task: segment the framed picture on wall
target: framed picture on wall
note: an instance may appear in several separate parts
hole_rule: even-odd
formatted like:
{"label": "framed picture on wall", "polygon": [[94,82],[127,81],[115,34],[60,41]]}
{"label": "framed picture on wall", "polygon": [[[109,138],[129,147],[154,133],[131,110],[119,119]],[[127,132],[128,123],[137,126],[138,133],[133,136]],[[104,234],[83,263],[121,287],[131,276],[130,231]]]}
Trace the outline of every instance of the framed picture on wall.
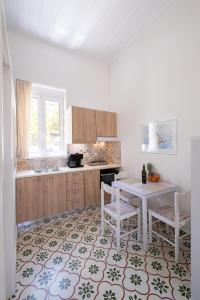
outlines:
{"label": "framed picture on wall", "polygon": [[176,154],[176,120],[174,119],[175,120],[163,121],[158,121],[143,125],[142,130],[143,137],[141,138],[143,139],[142,144],[142,152],[158,153],[169,154]]}

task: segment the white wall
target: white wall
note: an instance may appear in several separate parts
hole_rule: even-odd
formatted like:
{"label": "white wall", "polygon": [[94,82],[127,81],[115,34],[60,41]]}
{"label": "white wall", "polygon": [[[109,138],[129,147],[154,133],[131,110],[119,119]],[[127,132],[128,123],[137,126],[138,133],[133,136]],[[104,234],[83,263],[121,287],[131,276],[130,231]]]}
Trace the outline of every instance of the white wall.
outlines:
{"label": "white wall", "polygon": [[[200,0],[176,0],[129,48],[125,50],[111,66],[111,96],[110,107],[119,112],[119,134],[122,139],[122,165],[128,170],[135,173],[135,175],[140,176],[143,163],[151,162],[158,170],[164,179],[176,183],[182,188],[186,188],[190,187],[190,142],[191,136],[200,135],[200,15]],[[143,123],[158,120],[168,120],[177,118],[178,125],[177,144],[177,155],[172,155],[146,154],[141,152],[141,127]]]}
{"label": "white wall", "polygon": [[9,36],[14,77],[20,79],[29,80],[38,83],[45,84],[61,88],[65,88],[67,91],[67,105],[74,105],[94,108],[107,109],[109,93],[109,70],[107,64],[85,56],[81,56],[37,40],[27,35],[11,30],[9,30]]}

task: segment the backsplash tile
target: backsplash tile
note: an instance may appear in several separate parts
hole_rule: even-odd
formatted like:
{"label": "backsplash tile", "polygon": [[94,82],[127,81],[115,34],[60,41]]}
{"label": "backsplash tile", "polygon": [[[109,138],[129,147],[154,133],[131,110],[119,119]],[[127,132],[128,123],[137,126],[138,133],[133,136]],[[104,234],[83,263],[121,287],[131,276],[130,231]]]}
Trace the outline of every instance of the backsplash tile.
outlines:
{"label": "backsplash tile", "polygon": [[[113,163],[120,164],[121,162],[121,144],[118,140],[113,142],[98,142],[95,144],[71,144],[67,146],[67,150],[68,154],[73,153],[83,153],[83,164],[86,165],[93,161],[105,160],[109,163]],[[35,169],[45,167],[62,167],[66,166],[67,162],[67,157],[49,157],[47,158],[41,158],[19,159],[17,161],[17,170],[19,171],[31,169]]]}
{"label": "backsplash tile", "polygon": [[114,163],[121,164],[121,142],[117,141],[113,142],[106,142],[106,147],[107,159],[109,163]]}
{"label": "backsplash tile", "polygon": [[88,164],[92,161],[99,160],[103,160],[107,161],[107,156],[105,143],[103,142],[99,143],[93,144],[74,144],[68,145],[68,153],[79,153],[83,154],[83,164]]}
{"label": "backsplash tile", "polygon": [[98,142],[95,144],[74,144],[68,145],[68,153],[82,153],[83,155],[83,164],[88,164],[92,162],[90,161],[101,161],[103,160],[108,162],[109,163],[115,163],[120,164],[121,162],[121,144],[118,140],[114,142]]}
{"label": "backsplash tile", "polygon": [[26,170],[30,169],[29,163],[27,159],[17,159],[17,170]]}
{"label": "backsplash tile", "polygon": [[66,166],[67,160],[67,158],[65,157],[50,157],[46,158],[38,158],[22,159],[18,159],[17,162],[17,170],[20,171],[25,170],[36,169],[46,167],[51,167],[49,168],[56,167],[61,167]]}

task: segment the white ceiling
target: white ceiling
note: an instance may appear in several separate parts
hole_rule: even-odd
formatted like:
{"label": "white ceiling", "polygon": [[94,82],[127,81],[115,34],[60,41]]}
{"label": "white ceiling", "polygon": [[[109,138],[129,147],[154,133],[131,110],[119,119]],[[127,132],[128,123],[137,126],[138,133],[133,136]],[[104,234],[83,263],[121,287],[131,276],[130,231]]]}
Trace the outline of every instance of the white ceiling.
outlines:
{"label": "white ceiling", "polygon": [[115,57],[132,41],[167,7],[172,0],[5,0],[5,5],[7,21],[9,26],[15,29],[23,31],[43,40],[47,41],[68,49],[72,49],[89,56],[110,61]]}

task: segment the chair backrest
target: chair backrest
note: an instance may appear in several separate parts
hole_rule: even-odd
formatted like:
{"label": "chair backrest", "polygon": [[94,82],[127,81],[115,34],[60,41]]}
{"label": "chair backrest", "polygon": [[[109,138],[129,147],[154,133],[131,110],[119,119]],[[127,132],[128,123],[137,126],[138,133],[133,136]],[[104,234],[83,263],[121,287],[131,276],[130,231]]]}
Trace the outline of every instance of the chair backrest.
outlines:
{"label": "chair backrest", "polygon": [[127,172],[123,171],[121,171],[117,174],[115,174],[115,181],[124,179],[128,178],[128,176]]}
{"label": "chair backrest", "polygon": [[111,195],[111,198],[115,203],[117,211],[117,214],[121,215],[120,214],[120,189],[118,188],[114,188],[108,185],[103,182],[101,182],[101,207],[103,207],[105,203],[104,202],[104,194],[105,192]]}
{"label": "chair backrest", "polygon": [[189,191],[184,192],[180,193],[176,192],[175,195],[175,222],[179,222],[179,217],[182,213],[183,214],[186,216],[190,217],[191,213],[191,192]]}

